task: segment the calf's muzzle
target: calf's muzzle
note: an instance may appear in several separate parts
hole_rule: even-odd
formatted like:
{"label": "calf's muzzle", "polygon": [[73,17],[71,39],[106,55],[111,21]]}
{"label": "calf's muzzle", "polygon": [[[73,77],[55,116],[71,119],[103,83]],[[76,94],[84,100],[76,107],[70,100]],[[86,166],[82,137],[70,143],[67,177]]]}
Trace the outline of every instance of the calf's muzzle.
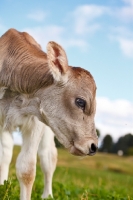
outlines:
{"label": "calf's muzzle", "polygon": [[97,146],[97,142],[96,142],[93,140],[88,140],[90,141],[81,145],[81,143],[79,144],[78,142],[74,142],[72,146],[71,146],[69,150],[71,154],[79,156],[83,156],[87,155],[92,156],[96,154],[98,148]]}

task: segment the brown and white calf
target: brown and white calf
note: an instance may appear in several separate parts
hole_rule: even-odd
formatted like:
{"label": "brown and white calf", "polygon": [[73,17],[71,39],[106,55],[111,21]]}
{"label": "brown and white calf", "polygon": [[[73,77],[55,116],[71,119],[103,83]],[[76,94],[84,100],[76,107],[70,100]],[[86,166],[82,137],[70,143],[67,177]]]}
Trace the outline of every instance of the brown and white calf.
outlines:
{"label": "brown and white calf", "polygon": [[52,176],[56,166],[57,157],[57,153],[54,142],[54,136],[53,131],[58,139],[72,154],[82,156],[95,154],[97,149],[97,137],[95,127],[94,118],[96,106],[95,98],[96,94],[96,87],[95,82],[91,74],[82,68],[69,66],[66,54],[61,46],[54,42],[49,42],[47,46],[47,54],[42,51],[40,46],[31,36],[24,32],[19,32],[13,29],[9,29],[0,39],[0,183],[3,184],[4,180],[8,178],[8,170],[12,155],[13,141],[11,133],[18,127],[22,133],[23,141],[22,147],[16,163],[16,171],[20,186],[20,200],[30,200],[33,183],[35,178],[36,168],[36,160],[37,150],[40,157],[41,165],[43,171],[45,175],[45,186],[42,198],[52,195]]}

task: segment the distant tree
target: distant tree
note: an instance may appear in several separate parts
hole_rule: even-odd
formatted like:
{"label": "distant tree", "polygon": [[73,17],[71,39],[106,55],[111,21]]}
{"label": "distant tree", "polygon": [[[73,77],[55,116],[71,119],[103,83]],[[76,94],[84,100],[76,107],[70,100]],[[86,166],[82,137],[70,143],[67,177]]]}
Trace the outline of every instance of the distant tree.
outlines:
{"label": "distant tree", "polygon": [[109,134],[107,134],[103,139],[101,146],[99,150],[102,152],[106,152],[111,153],[112,152],[113,140],[111,135]]}
{"label": "distant tree", "polygon": [[98,138],[99,138],[101,134],[100,135],[100,130],[98,129],[96,129],[97,134]]}
{"label": "distant tree", "polygon": [[133,147],[131,147],[127,149],[126,154],[127,155],[133,155]]}
{"label": "distant tree", "polygon": [[130,156],[132,151],[133,145],[133,135],[130,133],[127,134],[119,138],[117,142],[114,144],[113,148],[113,152],[116,153],[120,150],[122,150],[123,151],[125,155],[129,155],[130,153]]}

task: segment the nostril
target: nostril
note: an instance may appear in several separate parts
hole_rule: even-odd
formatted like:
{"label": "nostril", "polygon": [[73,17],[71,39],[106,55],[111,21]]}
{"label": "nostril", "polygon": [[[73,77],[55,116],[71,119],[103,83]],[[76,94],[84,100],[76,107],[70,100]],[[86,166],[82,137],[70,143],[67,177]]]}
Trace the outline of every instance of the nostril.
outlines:
{"label": "nostril", "polygon": [[97,149],[97,146],[93,143],[91,144],[90,153],[96,153]]}

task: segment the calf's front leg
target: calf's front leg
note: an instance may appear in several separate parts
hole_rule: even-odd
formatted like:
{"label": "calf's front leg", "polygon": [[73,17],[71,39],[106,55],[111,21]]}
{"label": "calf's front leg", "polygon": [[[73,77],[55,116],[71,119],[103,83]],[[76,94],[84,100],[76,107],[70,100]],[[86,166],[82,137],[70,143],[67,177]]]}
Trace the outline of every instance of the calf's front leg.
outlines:
{"label": "calf's front leg", "polygon": [[30,200],[31,198],[32,187],[34,182],[36,170],[36,157],[39,143],[42,136],[42,132],[43,124],[36,119],[34,118],[33,122],[32,122],[30,127],[24,127],[22,131],[23,142],[21,151],[17,159],[16,166],[16,171],[17,177],[19,181],[20,185],[20,200]]}
{"label": "calf's front leg", "polygon": [[7,131],[1,130],[0,135],[0,184],[4,184],[4,180],[7,180],[8,178],[9,166],[12,158],[13,146],[13,139],[12,134]]}
{"label": "calf's front leg", "polygon": [[53,197],[52,190],[52,182],[53,174],[55,170],[57,161],[57,150],[55,146],[54,138],[54,134],[52,130],[48,126],[44,125],[43,131],[43,135],[40,143],[38,151],[38,156],[39,154],[40,160],[41,168],[44,174],[44,181],[45,185],[44,190],[42,196],[42,198],[46,198],[50,195],[52,197]]}

